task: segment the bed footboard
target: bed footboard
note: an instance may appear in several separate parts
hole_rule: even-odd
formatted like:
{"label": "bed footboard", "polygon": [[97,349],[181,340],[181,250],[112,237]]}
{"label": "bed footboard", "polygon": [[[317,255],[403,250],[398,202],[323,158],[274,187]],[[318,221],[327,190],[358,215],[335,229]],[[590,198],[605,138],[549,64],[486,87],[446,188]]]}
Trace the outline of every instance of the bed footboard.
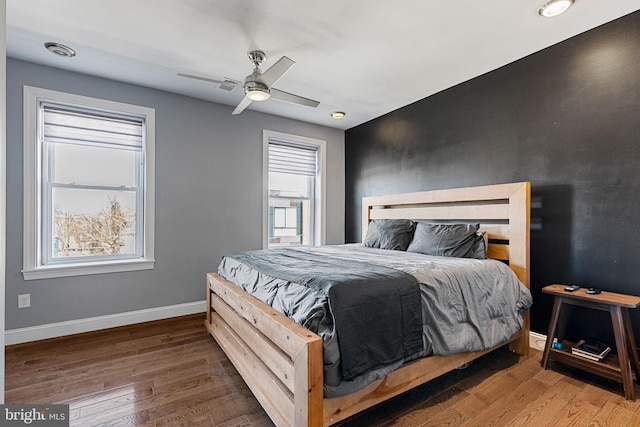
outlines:
{"label": "bed footboard", "polygon": [[207,278],[207,315],[205,326],[226,354],[265,410],[278,426],[322,426],[323,404],[322,342],[321,338],[214,273],[208,273]]}
{"label": "bed footboard", "polygon": [[[435,378],[485,354],[494,349],[446,356],[433,356],[413,361],[357,392],[337,398],[323,398],[323,379],[322,342],[321,338],[215,273],[208,273],[207,278],[207,315],[205,326],[221,347],[272,420],[279,426],[329,426]],[[524,333],[528,334],[528,329],[524,328],[510,340],[512,345]]]}

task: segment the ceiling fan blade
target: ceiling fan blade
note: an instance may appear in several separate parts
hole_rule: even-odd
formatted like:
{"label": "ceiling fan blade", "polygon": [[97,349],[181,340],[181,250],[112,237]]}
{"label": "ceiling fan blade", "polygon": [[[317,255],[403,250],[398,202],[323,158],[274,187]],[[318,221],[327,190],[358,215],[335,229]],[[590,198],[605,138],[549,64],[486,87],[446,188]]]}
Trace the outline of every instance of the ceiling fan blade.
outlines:
{"label": "ceiling fan blade", "polygon": [[217,84],[226,89],[230,90],[234,87],[242,87],[242,83],[226,78],[223,80],[219,80],[211,78],[201,76],[193,75],[182,73],[177,73],[178,76],[193,79],[209,82]]}
{"label": "ceiling fan blade", "polygon": [[236,107],[232,113],[232,115],[236,115],[241,113],[243,111],[252,103],[252,100],[245,96],[244,96],[242,100],[240,102]]}
{"label": "ceiling fan blade", "polygon": [[317,107],[321,102],[306,98],[286,92],[276,89],[270,89],[271,99],[275,99],[281,101],[312,107]]}
{"label": "ceiling fan blade", "polygon": [[274,64],[264,72],[263,72],[260,78],[261,82],[265,84],[269,88],[275,84],[295,63],[294,61],[285,56],[283,56]]}
{"label": "ceiling fan blade", "polygon": [[210,82],[218,84],[222,84],[226,82],[224,82],[216,79],[199,76],[181,73],[177,73],[178,76],[183,77],[199,80]]}

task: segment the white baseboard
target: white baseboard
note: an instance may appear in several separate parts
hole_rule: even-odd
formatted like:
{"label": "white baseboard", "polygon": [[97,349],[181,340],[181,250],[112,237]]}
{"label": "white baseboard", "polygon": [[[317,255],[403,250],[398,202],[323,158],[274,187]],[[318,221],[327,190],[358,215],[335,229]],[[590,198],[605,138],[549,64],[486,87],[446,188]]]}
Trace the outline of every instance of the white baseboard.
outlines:
{"label": "white baseboard", "polygon": [[546,341],[547,336],[542,334],[531,331],[530,332],[530,347],[539,350],[543,351]]}
{"label": "white baseboard", "polygon": [[5,345],[10,345],[46,339],[116,327],[186,315],[206,312],[206,300],[180,304],[102,316],[48,324],[9,330],[5,331]]}

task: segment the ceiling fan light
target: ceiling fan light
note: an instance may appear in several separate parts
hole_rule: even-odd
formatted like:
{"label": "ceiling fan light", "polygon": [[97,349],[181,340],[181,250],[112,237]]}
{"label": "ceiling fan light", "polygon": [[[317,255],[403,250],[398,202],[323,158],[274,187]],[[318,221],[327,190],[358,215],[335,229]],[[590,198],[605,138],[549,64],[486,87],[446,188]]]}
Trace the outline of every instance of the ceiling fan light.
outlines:
{"label": "ceiling fan light", "polygon": [[270,98],[270,94],[268,90],[263,88],[258,87],[254,87],[246,90],[245,95],[250,99],[253,101],[264,101]]}
{"label": "ceiling fan light", "polygon": [[559,15],[563,13],[571,7],[575,0],[549,0],[538,10],[538,14],[543,17],[553,17]]}

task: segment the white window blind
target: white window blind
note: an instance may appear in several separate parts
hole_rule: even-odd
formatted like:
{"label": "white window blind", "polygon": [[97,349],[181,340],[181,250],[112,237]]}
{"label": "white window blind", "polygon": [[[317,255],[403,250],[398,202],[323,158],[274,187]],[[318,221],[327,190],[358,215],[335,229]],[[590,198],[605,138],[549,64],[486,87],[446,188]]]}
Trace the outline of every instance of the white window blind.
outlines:
{"label": "white window blind", "polygon": [[89,114],[53,105],[43,104],[43,140],[47,142],[76,144],[100,146],[116,146],[121,149],[130,149],[138,151],[142,150],[143,142],[143,121],[130,118],[126,118],[103,113]]}
{"label": "white window blind", "polygon": [[315,176],[317,172],[317,150],[312,147],[303,147],[280,142],[271,140],[269,142],[269,171],[271,172],[292,174],[299,175]]}

